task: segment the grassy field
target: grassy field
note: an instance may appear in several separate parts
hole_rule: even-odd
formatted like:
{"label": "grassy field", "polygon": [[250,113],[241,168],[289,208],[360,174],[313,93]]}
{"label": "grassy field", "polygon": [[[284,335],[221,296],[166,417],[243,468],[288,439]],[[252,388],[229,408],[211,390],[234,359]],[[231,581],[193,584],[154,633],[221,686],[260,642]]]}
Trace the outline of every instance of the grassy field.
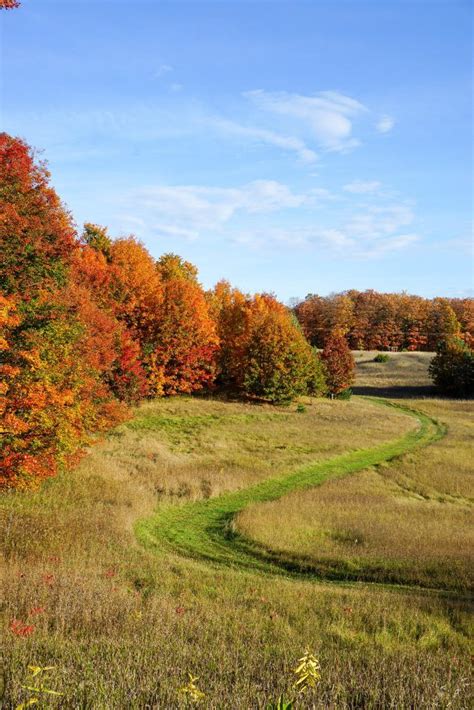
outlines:
{"label": "grassy field", "polygon": [[270,548],[282,557],[308,569],[354,579],[364,579],[472,591],[474,580],[474,549],[472,453],[473,422],[470,402],[414,401],[416,407],[443,421],[449,427],[446,437],[423,450],[407,456],[395,464],[372,467],[343,480],[334,480],[308,491],[297,491],[277,500],[247,507],[237,518],[237,530],[264,548]]}
{"label": "grassy field", "polygon": [[356,385],[353,391],[358,394],[397,398],[412,398],[436,395],[428,371],[429,364],[435,353],[417,352],[392,352],[384,353],[388,358],[387,362],[378,363],[373,361],[378,351],[353,351],[356,364]]}
{"label": "grassy field", "polygon": [[[76,470],[48,481],[38,493],[4,495],[1,501],[3,672],[0,688],[1,708],[13,708],[37,696],[41,708],[180,708],[193,704],[179,689],[188,682],[187,672],[199,677],[195,684],[206,694],[200,705],[210,708],[265,708],[280,695],[295,697],[293,670],[298,658],[309,648],[322,663],[319,687],[298,698],[296,708],[467,708],[469,704],[470,603],[465,594],[379,587],[280,575],[186,557],[170,545],[141,546],[134,535],[138,520],[153,520],[157,510],[174,518],[194,505],[213,506],[218,496],[235,496],[296,471],[311,469],[342,455],[364,457],[369,448],[389,449],[394,441],[415,441],[420,432],[417,420],[393,409],[382,408],[357,397],[348,402],[307,401],[305,411],[197,398],[179,398],[143,404],[134,418],[93,447]],[[367,530],[383,530],[383,561],[398,559],[399,537],[410,541],[420,530],[439,533],[420,512],[408,517],[399,511],[394,519],[388,501],[407,497],[414,511],[425,505],[453,512],[442,521],[444,551],[435,558],[441,571],[446,553],[454,569],[448,581],[461,580],[466,572],[467,527],[459,528],[460,511],[469,510],[466,404],[426,400],[415,403],[417,408],[449,425],[448,436],[389,464],[284,497],[302,496],[299,505],[308,506],[324,494],[347,528],[348,513],[340,512],[337,495]],[[267,525],[273,502],[242,513],[238,525]],[[270,547],[280,547],[295,510],[283,505]],[[417,567],[409,553],[403,558],[405,575]],[[317,518],[305,525],[309,539],[319,531]],[[340,560],[347,556],[347,541],[335,542]],[[380,506],[393,524],[391,545]],[[34,677],[28,666],[55,667]],[[370,504],[357,489],[357,482],[362,481]],[[424,540],[420,542],[422,552],[435,548]],[[381,500],[379,508],[371,506],[370,495]]]}

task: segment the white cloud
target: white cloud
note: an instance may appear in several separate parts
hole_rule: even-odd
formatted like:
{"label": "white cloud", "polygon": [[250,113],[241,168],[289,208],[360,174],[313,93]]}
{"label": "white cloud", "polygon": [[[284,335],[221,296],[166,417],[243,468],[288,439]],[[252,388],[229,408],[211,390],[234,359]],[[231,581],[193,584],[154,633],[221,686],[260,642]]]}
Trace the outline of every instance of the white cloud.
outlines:
{"label": "white cloud", "polygon": [[391,131],[395,124],[395,119],[388,115],[383,115],[376,124],[376,128],[378,132],[383,133],[387,133]]}
{"label": "white cloud", "polygon": [[352,136],[352,120],[359,115],[369,110],[364,105],[356,100],[335,91],[324,91],[312,96],[306,96],[284,92],[267,92],[263,90],[255,90],[243,94],[259,108],[273,113],[298,119],[309,128],[313,136],[321,147],[326,150],[342,152],[352,149],[361,143]]}
{"label": "white cloud", "polygon": [[[287,186],[279,182],[270,180],[257,180],[239,187],[231,188],[224,188],[190,185],[167,186],[163,185],[145,187],[129,193],[127,197],[121,199],[121,205],[127,207],[130,214],[132,209],[138,213],[142,222],[137,231],[141,234],[147,230],[192,239],[221,230],[230,220],[238,215],[255,215],[307,207],[315,208],[332,197],[326,189],[315,188],[302,193],[295,193]],[[125,225],[124,220],[118,217],[120,224]]]}
{"label": "white cloud", "polygon": [[304,163],[312,163],[316,161],[318,157],[316,153],[306,145],[304,141],[296,137],[283,135],[272,130],[250,126],[242,125],[230,120],[219,118],[214,118],[208,123],[224,134],[247,137],[251,140],[265,143],[286,150],[295,152],[299,159]]}
{"label": "white cloud", "polygon": [[338,197],[323,188],[314,188],[298,193],[281,182],[270,180],[256,180],[237,187],[215,187],[196,185],[152,185],[135,190],[120,198],[121,217],[116,218],[114,228],[119,227],[120,231],[129,228],[143,238],[184,239],[188,241],[199,239],[215,239],[231,241],[252,249],[280,249],[325,250],[343,259],[364,259],[378,257],[407,248],[420,239],[411,227],[415,217],[412,207],[407,202],[381,202],[384,198],[379,192],[376,204],[361,204],[351,213],[341,216],[340,212],[330,212],[321,208],[316,221],[314,212]]}
{"label": "white cloud", "polygon": [[367,240],[374,241],[382,239],[386,236],[395,235],[398,230],[411,224],[414,219],[414,214],[410,207],[404,204],[393,204],[382,206],[373,206],[369,207],[364,211],[353,216],[346,225],[347,232],[355,237],[359,237]]}
{"label": "white cloud", "polygon": [[173,70],[173,66],[166,64],[161,64],[157,69],[155,72],[155,78],[158,78],[165,75]]}
{"label": "white cloud", "polygon": [[289,228],[273,228],[244,231],[233,238],[238,243],[254,249],[265,249],[269,247],[285,249],[292,248],[309,249],[320,248],[327,250],[343,259],[367,259],[380,257],[409,247],[420,239],[416,233],[406,231],[405,227],[413,221],[414,216],[409,207],[402,204],[395,204],[376,208],[369,208],[355,215],[339,226],[293,226]]}
{"label": "white cloud", "polygon": [[368,181],[356,180],[344,185],[343,189],[348,192],[356,194],[368,194],[373,193],[378,191],[382,184],[378,181]]}

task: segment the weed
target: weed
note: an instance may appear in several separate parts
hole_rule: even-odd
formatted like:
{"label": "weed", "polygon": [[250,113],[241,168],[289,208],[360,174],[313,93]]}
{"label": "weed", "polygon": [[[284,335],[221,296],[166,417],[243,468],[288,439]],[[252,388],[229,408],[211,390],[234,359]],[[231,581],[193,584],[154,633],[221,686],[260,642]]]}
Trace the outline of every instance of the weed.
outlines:
{"label": "weed", "polygon": [[390,359],[389,355],[385,353],[379,353],[373,358],[373,362],[378,363],[387,363]]}

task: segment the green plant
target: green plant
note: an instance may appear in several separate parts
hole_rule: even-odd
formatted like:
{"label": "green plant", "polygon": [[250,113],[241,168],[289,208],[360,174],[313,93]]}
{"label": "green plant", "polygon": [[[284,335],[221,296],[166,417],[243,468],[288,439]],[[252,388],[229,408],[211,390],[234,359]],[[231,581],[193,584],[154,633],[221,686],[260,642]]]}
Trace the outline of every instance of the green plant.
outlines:
{"label": "green plant", "polygon": [[436,386],[444,393],[456,397],[469,397],[473,395],[474,391],[474,352],[465,342],[458,338],[451,338],[448,342],[444,343],[439,347],[436,355],[431,362],[429,368],[429,372]]}
{"label": "green plant", "polygon": [[388,362],[390,358],[388,354],[384,353],[379,353],[374,357],[373,362],[380,363],[384,363]]}
{"label": "green plant", "polygon": [[336,395],[336,399],[341,400],[348,400],[351,398],[352,394],[352,390],[350,387],[340,392]]}
{"label": "green plant", "polygon": [[276,702],[271,702],[266,706],[266,710],[292,710],[294,704],[293,700],[286,700],[281,694]]}

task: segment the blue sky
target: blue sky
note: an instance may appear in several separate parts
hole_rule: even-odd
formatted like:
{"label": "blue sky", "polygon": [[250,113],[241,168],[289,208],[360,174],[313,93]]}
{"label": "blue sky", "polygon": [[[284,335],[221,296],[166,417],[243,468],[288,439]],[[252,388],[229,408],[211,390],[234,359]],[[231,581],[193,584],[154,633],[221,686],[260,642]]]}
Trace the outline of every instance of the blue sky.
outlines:
{"label": "blue sky", "polygon": [[1,127],[40,149],[49,163],[53,183],[79,225],[88,220],[109,226],[112,236],[135,233],[155,256],[171,250],[196,263],[206,288],[224,276],[244,291],[271,290],[284,300],[354,288],[458,296],[468,295],[472,287],[471,108],[471,2],[463,0],[354,0],[181,2],[101,0],[24,0],[20,11],[2,12]]}

